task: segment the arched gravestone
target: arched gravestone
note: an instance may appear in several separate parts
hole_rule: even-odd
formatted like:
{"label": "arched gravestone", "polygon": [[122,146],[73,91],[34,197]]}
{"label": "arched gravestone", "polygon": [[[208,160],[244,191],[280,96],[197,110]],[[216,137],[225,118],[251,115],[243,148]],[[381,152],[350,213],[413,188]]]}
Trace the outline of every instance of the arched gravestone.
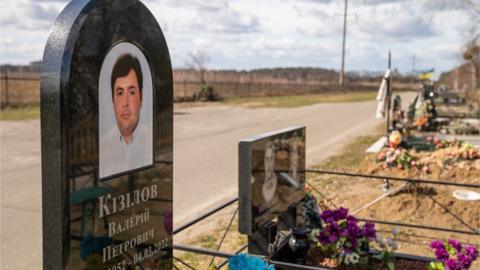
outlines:
{"label": "arched gravestone", "polygon": [[43,269],[171,269],[173,161],[173,88],[171,63],[166,41],[155,18],[143,4],[136,0],[76,0],[68,4],[58,17],[53,27],[44,52],[41,88],[42,170],[43,208]]}

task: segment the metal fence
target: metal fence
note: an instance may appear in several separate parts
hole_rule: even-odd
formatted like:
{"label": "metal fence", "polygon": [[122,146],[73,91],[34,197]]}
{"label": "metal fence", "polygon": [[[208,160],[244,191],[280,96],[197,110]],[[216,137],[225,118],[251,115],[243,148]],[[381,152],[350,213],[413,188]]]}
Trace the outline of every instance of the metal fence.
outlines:
{"label": "metal fence", "polygon": [[[378,86],[376,82],[347,82],[345,86],[341,87],[335,82],[310,81],[288,82],[274,82],[258,80],[244,81],[233,81],[208,81],[208,85],[212,86],[216,94],[223,98],[232,96],[241,97],[270,96],[312,94],[335,92],[346,90],[351,91],[372,91],[376,90]],[[6,106],[17,106],[33,104],[38,104],[40,99],[40,74],[36,73],[16,73],[3,71],[0,75],[0,105],[2,108]],[[192,100],[193,96],[198,92],[202,85],[199,81],[181,80],[174,80],[174,101],[187,101]],[[396,90],[412,90],[412,84],[396,84]]]}
{"label": "metal fence", "polygon": [[[341,87],[336,83],[308,82],[295,82],[288,83],[284,82],[280,83],[270,82],[263,82],[253,81],[249,82],[231,81],[213,81],[208,83],[220,97],[245,97],[268,96],[283,96],[288,95],[315,94],[333,92],[345,90],[356,91],[373,91],[377,89],[377,85],[358,83],[351,83]],[[177,100],[188,100],[199,90],[201,86],[200,82],[194,81],[188,81],[174,81],[174,98]]]}
{"label": "metal fence", "polygon": [[[379,175],[366,174],[321,170],[311,170],[305,170],[305,173],[316,174],[323,174],[343,176],[351,176],[345,179],[346,181],[358,178],[377,179],[405,182],[405,185],[417,185],[422,184],[446,186],[454,186],[480,189],[480,185],[467,183],[460,183],[448,181],[420,179],[401,177],[394,177]],[[210,264],[216,269],[220,269],[227,264],[229,258],[245,250],[247,245],[241,246],[238,250],[233,253],[221,252],[220,250],[224,239],[238,210],[238,206],[220,241],[217,245],[216,250],[207,249],[179,244],[173,245],[173,249],[186,252],[226,259],[217,265],[212,265],[213,257]],[[423,230],[437,231],[476,236],[480,236],[480,229],[471,227],[460,219],[450,211],[445,212],[454,216],[469,229],[467,230],[460,230],[421,225],[370,219],[358,219],[358,220],[393,226],[413,228]],[[220,205],[192,220],[180,226],[173,231],[174,235],[179,233],[214,214],[239,201],[238,196]],[[269,261],[269,263],[284,269],[329,270],[325,268],[301,265],[278,261],[271,261],[268,257],[255,255]],[[392,190],[377,198],[354,211],[356,213],[363,210],[391,194],[396,190]],[[409,254],[399,254],[396,255],[401,258],[426,261],[434,261],[431,258]],[[179,258],[174,256],[174,261],[190,269],[195,269],[195,268]],[[322,197],[327,197],[312,186],[307,180],[307,184],[313,187],[313,191]]]}
{"label": "metal fence", "polygon": [[0,75],[0,107],[11,106],[25,105],[32,104],[38,104],[40,99],[40,78],[38,74],[29,74],[27,73],[13,74],[6,72],[2,72]]}

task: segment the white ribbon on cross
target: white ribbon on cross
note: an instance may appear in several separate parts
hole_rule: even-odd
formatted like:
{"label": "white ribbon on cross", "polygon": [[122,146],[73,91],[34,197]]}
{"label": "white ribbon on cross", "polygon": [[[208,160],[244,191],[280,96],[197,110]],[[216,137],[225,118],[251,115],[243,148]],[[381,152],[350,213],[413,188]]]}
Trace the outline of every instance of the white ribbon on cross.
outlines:
{"label": "white ribbon on cross", "polygon": [[382,80],[376,99],[378,103],[376,113],[376,118],[379,119],[383,119],[385,116],[387,101],[386,102],[387,96],[387,79],[389,79],[391,75],[391,70],[389,69],[388,68]]}

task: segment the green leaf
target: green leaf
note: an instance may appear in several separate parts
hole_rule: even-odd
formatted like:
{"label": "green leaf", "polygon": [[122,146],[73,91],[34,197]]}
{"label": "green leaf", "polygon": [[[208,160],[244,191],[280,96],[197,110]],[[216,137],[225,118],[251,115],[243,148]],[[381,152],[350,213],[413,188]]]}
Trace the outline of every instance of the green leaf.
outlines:
{"label": "green leaf", "polygon": [[394,270],[395,268],[395,266],[393,262],[391,261],[389,262],[387,262],[387,266],[388,270]]}
{"label": "green leaf", "polygon": [[453,256],[456,256],[456,252],[457,253],[455,248],[454,248],[450,245],[447,243],[446,246],[446,248],[449,254]]}
{"label": "green leaf", "polygon": [[431,262],[428,267],[428,270],[445,270],[445,268],[443,264],[444,263],[438,262]]}

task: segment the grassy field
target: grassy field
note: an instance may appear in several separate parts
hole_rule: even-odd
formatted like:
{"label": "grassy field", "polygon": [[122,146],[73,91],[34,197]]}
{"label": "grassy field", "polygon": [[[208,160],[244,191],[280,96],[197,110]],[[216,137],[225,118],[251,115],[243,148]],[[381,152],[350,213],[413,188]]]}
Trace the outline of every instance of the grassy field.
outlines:
{"label": "grassy field", "polygon": [[[374,100],[376,96],[376,92],[343,92],[341,93],[333,93],[313,95],[278,96],[250,97],[229,97],[222,101],[223,104],[237,106],[243,106],[251,108],[263,107],[284,108],[290,108],[310,105],[320,103],[358,102],[363,101]],[[9,120],[13,121],[35,119],[40,118],[40,110],[38,105],[25,105],[27,106],[7,107],[0,111],[0,120]],[[205,105],[200,102],[200,106]]]}
{"label": "grassy field", "polygon": [[[346,172],[360,172],[362,168],[368,164],[368,157],[372,155],[365,152],[367,148],[377,141],[382,136],[384,136],[385,128],[385,124],[379,124],[369,135],[358,136],[345,145],[336,155],[331,156],[319,163],[313,166],[313,169]],[[355,204],[355,200],[346,200],[337,194],[342,189],[348,189],[349,186],[359,181],[365,181],[361,178],[353,178],[346,176],[341,176],[325,174],[309,174],[307,177],[308,182],[313,188],[322,192],[322,195],[313,193],[317,198],[321,204],[328,208],[340,205],[347,207],[349,203]],[[379,186],[381,181],[377,181],[378,183],[371,182],[370,184]]]}
{"label": "grassy field", "polygon": [[40,116],[40,109],[38,105],[27,105],[29,106],[13,107],[7,107],[3,109],[0,110],[0,120],[5,120],[16,121],[21,120],[38,119]]}
{"label": "grassy field", "polygon": [[342,150],[337,154],[328,158],[320,163],[313,167],[324,169],[333,170],[345,169],[346,170],[355,170],[361,167],[364,160],[366,156],[365,150],[374,143],[382,136],[385,136],[385,124],[379,124],[370,134],[354,138],[350,143],[346,144]]}
{"label": "grassy field", "polygon": [[268,107],[287,108],[303,106],[321,103],[329,103],[352,102],[374,100],[377,94],[376,92],[371,91],[369,92],[351,92],[333,93],[329,93],[314,95],[305,95],[283,96],[274,96],[252,97],[228,97],[222,102],[228,105],[233,105],[244,106],[253,108],[258,107]]}

